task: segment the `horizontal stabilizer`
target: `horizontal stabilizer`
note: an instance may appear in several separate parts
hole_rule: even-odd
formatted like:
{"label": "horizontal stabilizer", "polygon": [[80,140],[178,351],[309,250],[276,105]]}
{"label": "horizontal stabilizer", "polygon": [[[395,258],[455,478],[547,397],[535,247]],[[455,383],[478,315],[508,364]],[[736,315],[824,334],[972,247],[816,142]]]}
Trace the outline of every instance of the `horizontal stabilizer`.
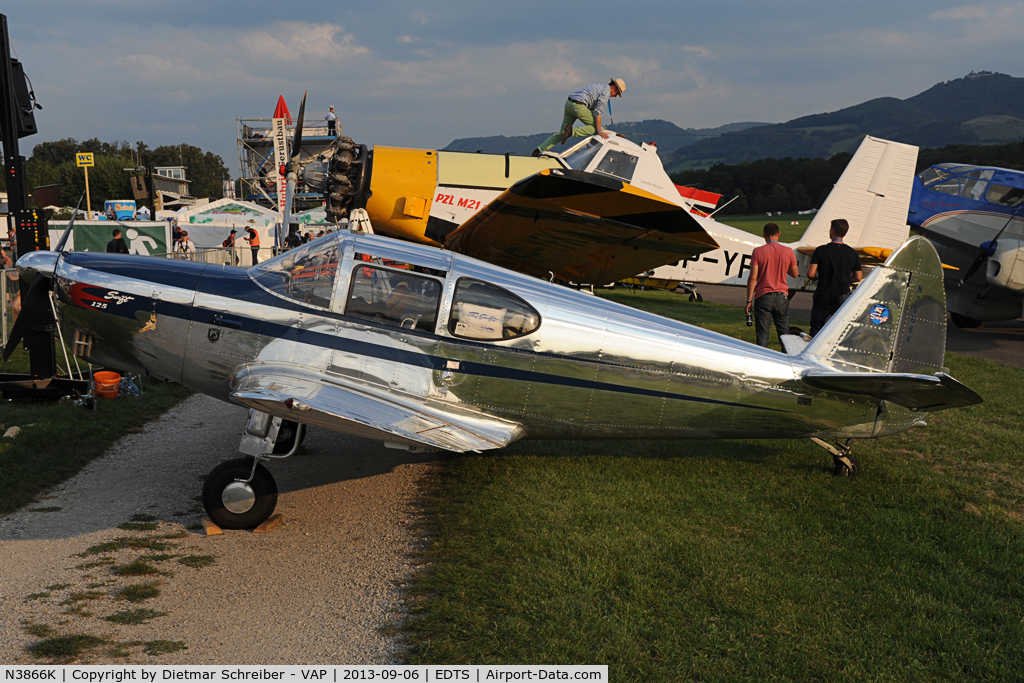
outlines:
{"label": "horizontal stabilizer", "polygon": [[447,236],[445,245],[448,249],[509,269],[547,279],[551,273],[560,281],[599,285],[608,284],[669,263],[687,259],[718,248],[717,244],[686,209],[639,188],[607,176],[574,170],[546,169],[515,184]]}
{"label": "horizontal stabilizer", "polygon": [[952,408],[967,406],[982,402],[982,398],[975,392],[945,373],[930,375],[879,373],[808,373],[801,377],[800,382],[805,388],[829,393],[840,393],[865,395],[892,402],[911,409],[931,412]]}
{"label": "horizontal stabilizer", "polygon": [[386,441],[396,441],[456,452],[479,451],[501,448],[522,437],[525,433],[519,424],[476,413],[455,412],[440,402],[399,396],[364,384],[352,385],[293,367],[276,367],[263,365],[242,370],[236,380],[232,400],[254,409],[309,425]]}

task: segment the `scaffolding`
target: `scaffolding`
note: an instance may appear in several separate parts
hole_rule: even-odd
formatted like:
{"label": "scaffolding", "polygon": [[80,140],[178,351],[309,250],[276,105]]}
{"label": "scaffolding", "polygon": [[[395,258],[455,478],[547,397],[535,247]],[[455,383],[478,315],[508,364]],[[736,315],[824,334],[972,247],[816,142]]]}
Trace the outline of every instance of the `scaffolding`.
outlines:
{"label": "scaffolding", "polygon": [[[274,163],[274,145],[271,133],[273,118],[236,118],[240,174],[241,198],[271,208],[277,208],[277,180],[279,172]],[[314,126],[304,125],[299,156],[300,169],[308,162],[329,160],[337,148],[337,138],[330,134],[327,126]],[[324,194],[307,190],[302,183],[301,169],[298,176],[300,181],[295,193],[295,210],[302,210],[322,205],[324,201]],[[290,123],[286,126],[289,144],[294,140],[295,126]]]}

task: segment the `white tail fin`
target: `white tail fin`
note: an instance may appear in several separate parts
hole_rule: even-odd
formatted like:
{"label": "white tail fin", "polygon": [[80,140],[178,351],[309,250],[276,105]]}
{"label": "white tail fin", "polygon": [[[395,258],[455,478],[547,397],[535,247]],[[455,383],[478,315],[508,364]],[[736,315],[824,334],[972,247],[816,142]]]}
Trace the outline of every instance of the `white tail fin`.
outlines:
{"label": "white tail fin", "polygon": [[850,229],[843,241],[852,247],[876,247],[895,249],[906,240],[909,234],[907,219],[918,151],[918,147],[866,136],[826,200],[799,241],[798,245],[815,246],[827,243],[830,224],[833,219],[843,218],[849,222]]}

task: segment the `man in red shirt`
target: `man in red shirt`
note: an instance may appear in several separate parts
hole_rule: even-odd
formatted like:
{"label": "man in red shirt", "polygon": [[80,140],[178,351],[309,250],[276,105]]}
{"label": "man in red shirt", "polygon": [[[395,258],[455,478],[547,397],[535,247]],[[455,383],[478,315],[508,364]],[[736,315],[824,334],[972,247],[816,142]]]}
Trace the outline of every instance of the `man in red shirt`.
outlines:
{"label": "man in red shirt", "polygon": [[789,333],[789,307],[787,275],[798,277],[798,267],[793,250],[779,243],[780,230],[777,224],[770,222],[763,227],[763,234],[766,244],[753,250],[747,289],[746,313],[750,315],[752,307],[756,323],[756,344],[767,348],[770,335],[770,325],[773,320],[781,342],[781,335]]}

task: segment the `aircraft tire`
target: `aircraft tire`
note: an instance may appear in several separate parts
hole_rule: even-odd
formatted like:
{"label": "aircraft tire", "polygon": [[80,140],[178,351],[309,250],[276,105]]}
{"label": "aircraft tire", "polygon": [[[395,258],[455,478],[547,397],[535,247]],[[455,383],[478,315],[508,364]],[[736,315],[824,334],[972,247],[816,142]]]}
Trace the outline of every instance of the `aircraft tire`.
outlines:
{"label": "aircraft tire", "polygon": [[850,477],[857,476],[860,472],[858,460],[850,455],[846,455],[847,458],[853,466],[852,470],[844,463],[838,459],[835,460],[835,464],[834,475],[838,477]]}
{"label": "aircraft tire", "polygon": [[[204,507],[211,520],[223,529],[243,529],[255,527],[265,521],[272,515],[276,505],[278,492],[276,482],[268,469],[261,464],[257,464],[254,477],[247,485],[248,491],[239,487],[237,480],[246,480],[252,471],[252,460],[248,458],[240,458],[223,462],[214,468],[207,477],[203,487],[202,498]],[[225,503],[225,494],[229,488],[251,494],[251,499],[233,503]],[[235,512],[227,508],[229,504],[234,506]]]}
{"label": "aircraft tire", "polygon": [[692,302],[702,303],[703,299],[702,295],[698,292],[694,291],[689,296],[689,301]]}
{"label": "aircraft tire", "polygon": [[981,325],[981,321],[965,316],[964,316],[951,312],[949,314],[951,322],[957,327],[963,329],[971,329],[979,327]]}

